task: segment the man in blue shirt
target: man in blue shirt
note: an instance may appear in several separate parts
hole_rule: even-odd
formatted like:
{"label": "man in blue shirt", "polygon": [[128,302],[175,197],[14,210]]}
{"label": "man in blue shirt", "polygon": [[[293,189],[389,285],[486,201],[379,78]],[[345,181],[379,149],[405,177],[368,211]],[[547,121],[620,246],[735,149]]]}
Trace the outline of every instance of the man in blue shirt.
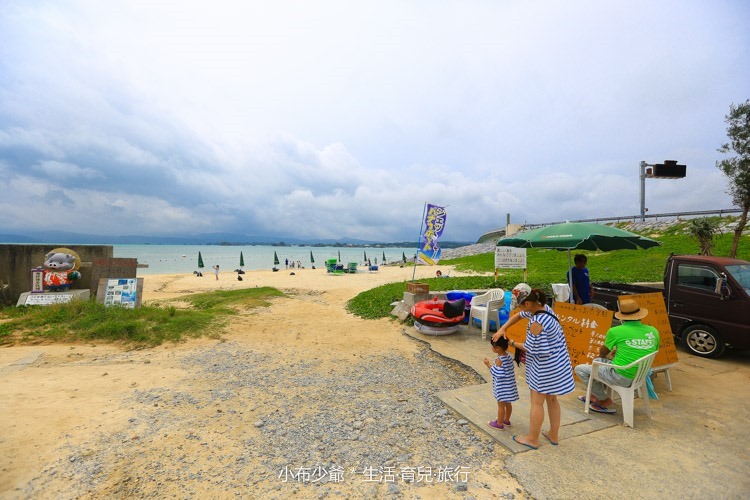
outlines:
{"label": "man in blue shirt", "polygon": [[575,266],[571,268],[570,272],[572,275],[572,292],[576,304],[587,304],[591,302],[592,290],[589,277],[589,273],[587,267],[587,257],[583,254],[577,254],[574,258]]}

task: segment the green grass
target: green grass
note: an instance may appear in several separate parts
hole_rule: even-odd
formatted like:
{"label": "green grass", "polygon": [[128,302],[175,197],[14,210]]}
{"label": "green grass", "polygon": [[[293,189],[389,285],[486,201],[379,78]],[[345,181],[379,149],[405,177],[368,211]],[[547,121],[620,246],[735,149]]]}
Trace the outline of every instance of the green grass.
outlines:
{"label": "green grass", "polygon": [[[662,282],[665,262],[670,254],[698,254],[699,246],[695,239],[684,233],[687,222],[671,226],[661,234],[643,234],[662,242],[661,246],[644,250],[623,250],[608,252],[572,251],[571,256],[579,252],[587,255],[591,280],[596,282],[607,281],[622,283],[647,282]],[[424,279],[419,282],[428,283],[430,291],[467,290],[498,287],[508,290],[524,280],[523,270],[500,270],[497,282],[492,275],[485,275],[494,272],[494,252],[448,260],[441,260],[441,264],[454,266],[459,271],[483,274],[478,276]],[[552,294],[551,283],[565,282],[569,265],[567,251],[536,249],[527,249],[527,276],[525,281],[532,287],[541,288]],[[370,319],[390,317],[391,303],[401,299],[406,289],[406,282],[383,285],[359,294],[347,303],[347,310],[360,317]],[[713,256],[727,256],[731,247],[733,233],[717,234]],[[750,236],[746,232],[740,242],[737,258],[750,261]]]}
{"label": "green grass", "polygon": [[92,300],[46,306],[10,307],[0,310],[0,342],[7,343],[22,340],[87,341],[96,340],[119,341],[136,345],[158,345],[166,341],[178,342],[186,338],[205,336],[218,337],[229,315],[244,310],[267,306],[271,297],[283,296],[282,292],[270,287],[264,287],[230,291],[218,291],[185,296],[175,301],[189,304],[185,309],[168,303],[161,305],[149,305],[134,309],[118,307],[107,307]]}

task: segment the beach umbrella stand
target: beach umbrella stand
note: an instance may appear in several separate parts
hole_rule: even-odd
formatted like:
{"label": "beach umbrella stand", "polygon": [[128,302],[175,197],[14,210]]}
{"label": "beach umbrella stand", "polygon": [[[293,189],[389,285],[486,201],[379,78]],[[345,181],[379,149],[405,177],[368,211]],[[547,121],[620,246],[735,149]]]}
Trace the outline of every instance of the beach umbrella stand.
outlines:
{"label": "beach umbrella stand", "polygon": [[198,272],[202,275],[202,271],[201,273],[200,270],[204,268],[204,264],[201,253],[199,250],[198,259],[198,267],[199,271]]}

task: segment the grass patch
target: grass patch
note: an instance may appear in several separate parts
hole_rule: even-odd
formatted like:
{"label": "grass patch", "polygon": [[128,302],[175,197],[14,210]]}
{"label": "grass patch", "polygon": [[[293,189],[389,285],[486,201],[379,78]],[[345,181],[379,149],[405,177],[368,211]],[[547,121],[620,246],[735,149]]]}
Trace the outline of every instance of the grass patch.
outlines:
{"label": "grass patch", "polygon": [[45,306],[10,307],[0,310],[0,342],[5,343],[21,340],[87,341],[92,340],[118,341],[138,345],[158,345],[166,341],[178,342],[185,339],[203,336],[218,336],[229,315],[245,310],[269,305],[268,299],[285,295],[279,290],[267,287],[202,293],[182,297],[178,301],[189,303],[189,308],[178,308],[168,303],[161,305],[148,305],[133,309],[118,307],[107,307],[92,300]]}

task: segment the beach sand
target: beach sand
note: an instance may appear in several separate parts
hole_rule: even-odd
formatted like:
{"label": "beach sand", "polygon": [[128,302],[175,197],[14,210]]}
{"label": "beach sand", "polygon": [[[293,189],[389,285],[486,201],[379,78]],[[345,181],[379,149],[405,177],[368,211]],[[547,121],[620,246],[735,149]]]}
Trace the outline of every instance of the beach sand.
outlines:
{"label": "beach sand", "polygon": [[[522,488],[502,467],[507,451],[447,409],[433,396],[434,392],[479,382],[477,374],[430,353],[425,345],[403,334],[404,324],[391,319],[363,320],[345,312],[345,302],[360,292],[385,283],[411,280],[413,268],[381,267],[379,271],[332,276],[322,268],[247,272],[241,282],[231,272],[222,272],[218,281],[211,275],[145,275],[143,302],[167,302],[191,293],[272,285],[285,293],[268,307],[235,314],[219,338],[204,338],[139,350],[103,343],[52,344],[30,343],[0,348],[0,422],[4,422],[0,446],[0,496],[11,498],[36,497],[170,496],[255,497],[360,497],[402,494],[408,497],[441,498],[452,494],[486,499],[521,494]],[[328,481],[303,482],[299,473],[316,469],[328,473]],[[449,466],[464,474],[462,482],[436,472]],[[414,468],[425,474],[408,483],[401,476]],[[434,276],[435,268],[417,268],[416,279]],[[460,275],[444,265],[442,271]],[[332,471],[343,469],[335,481]]]}

